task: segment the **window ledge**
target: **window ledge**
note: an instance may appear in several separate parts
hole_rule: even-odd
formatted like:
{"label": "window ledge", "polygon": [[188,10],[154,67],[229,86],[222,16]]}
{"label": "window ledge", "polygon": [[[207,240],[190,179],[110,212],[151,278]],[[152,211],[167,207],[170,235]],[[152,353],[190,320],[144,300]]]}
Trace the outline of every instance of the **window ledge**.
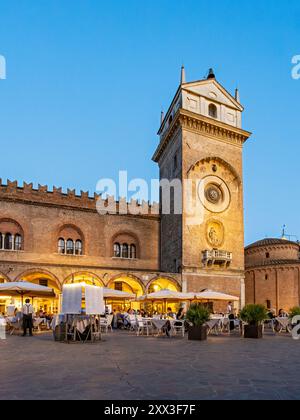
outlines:
{"label": "window ledge", "polygon": [[55,253],[55,255],[63,257],[77,257],[81,258],[86,256],[84,255],[79,255],[69,254]]}
{"label": "window ledge", "polygon": [[120,261],[118,260],[129,261],[138,261],[138,258],[130,258],[116,257],[112,257],[113,260],[117,260]]}
{"label": "window ledge", "polygon": [[15,253],[23,253],[26,251],[22,250],[12,250],[4,249],[0,249],[0,252]]}

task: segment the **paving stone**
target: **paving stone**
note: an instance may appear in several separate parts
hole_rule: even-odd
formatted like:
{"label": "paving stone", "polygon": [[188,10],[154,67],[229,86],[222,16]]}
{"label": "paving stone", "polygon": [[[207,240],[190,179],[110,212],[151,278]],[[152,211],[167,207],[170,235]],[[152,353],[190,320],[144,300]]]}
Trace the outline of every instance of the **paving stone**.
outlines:
{"label": "paving stone", "polygon": [[[268,336],[263,340],[254,341],[244,340],[237,337],[212,337],[205,343],[193,343],[185,339],[171,340],[140,337],[124,332],[106,335],[105,341],[94,345],[67,345],[53,342],[51,335],[42,335],[22,340],[20,337],[10,337],[0,345],[0,375],[5,384],[5,389],[0,386],[0,400],[7,399],[14,400],[18,399],[55,400],[65,399],[76,400],[100,399],[107,400],[129,399],[144,400],[185,399],[214,400],[218,399],[229,400],[300,399],[300,381],[299,374],[300,362],[298,358],[299,349],[289,336]],[[26,386],[30,383],[30,389]]]}

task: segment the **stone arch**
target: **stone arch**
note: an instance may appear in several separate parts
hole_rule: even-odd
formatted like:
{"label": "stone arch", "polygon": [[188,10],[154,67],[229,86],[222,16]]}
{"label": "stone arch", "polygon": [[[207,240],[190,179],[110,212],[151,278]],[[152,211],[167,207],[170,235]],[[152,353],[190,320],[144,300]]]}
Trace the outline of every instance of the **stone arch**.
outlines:
{"label": "stone arch", "polygon": [[188,176],[190,175],[192,171],[193,171],[202,164],[206,163],[210,163],[214,164],[218,163],[220,164],[231,172],[239,185],[241,184],[241,178],[240,176],[234,167],[229,163],[220,157],[213,156],[211,157],[207,157],[198,161],[194,164],[192,165],[188,171]]}
{"label": "stone arch", "polygon": [[85,282],[89,283],[94,284],[97,286],[103,287],[104,283],[102,279],[96,274],[92,272],[88,271],[81,271],[73,273],[72,273],[67,276],[63,281],[63,285],[74,282]]}
{"label": "stone arch", "polygon": [[39,268],[34,268],[27,270],[18,275],[15,279],[16,282],[23,280],[26,280],[26,278],[29,278],[29,280],[36,277],[37,279],[44,276],[54,283],[59,291],[61,290],[61,283],[56,275],[55,275],[51,272],[47,270]]}
{"label": "stone arch", "polygon": [[111,288],[112,285],[117,282],[120,281],[120,282],[128,284],[134,293],[137,291],[136,295],[143,295],[145,292],[145,286],[141,279],[134,275],[130,273],[122,273],[112,276],[108,282],[106,287]]}
{"label": "stone arch", "polygon": [[0,279],[0,283],[3,283],[1,280],[4,280],[4,283],[7,282],[11,282],[10,278],[5,274],[2,272],[0,272]]}
{"label": "stone arch", "polygon": [[157,276],[150,280],[146,286],[146,292],[147,294],[150,288],[150,287],[156,283],[161,289],[166,288],[168,288],[168,283],[172,285],[172,288],[176,290],[177,291],[181,291],[182,289],[182,287],[177,280],[172,277],[163,275],[157,275]]}

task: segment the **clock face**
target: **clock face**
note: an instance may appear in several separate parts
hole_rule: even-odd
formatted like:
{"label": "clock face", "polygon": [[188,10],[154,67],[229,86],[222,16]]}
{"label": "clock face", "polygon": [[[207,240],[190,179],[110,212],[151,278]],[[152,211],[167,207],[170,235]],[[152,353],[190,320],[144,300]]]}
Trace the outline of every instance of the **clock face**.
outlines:
{"label": "clock face", "polygon": [[213,184],[210,184],[206,187],[205,192],[205,196],[208,201],[213,204],[219,204],[222,199],[222,195],[223,197],[222,191],[218,186]]}
{"label": "clock face", "polygon": [[225,211],[229,207],[231,200],[230,190],[225,182],[220,178],[216,176],[209,176],[202,179],[199,184],[198,189],[198,195],[202,203],[205,208],[213,213],[220,213]]}

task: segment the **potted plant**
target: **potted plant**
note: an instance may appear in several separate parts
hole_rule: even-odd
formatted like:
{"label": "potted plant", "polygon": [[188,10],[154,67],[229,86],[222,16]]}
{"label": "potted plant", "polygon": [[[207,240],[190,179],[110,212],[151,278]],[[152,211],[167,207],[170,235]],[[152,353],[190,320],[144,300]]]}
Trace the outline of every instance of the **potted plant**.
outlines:
{"label": "potted plant", "polygon": [[207,326],[204,325],[208,322],[210,318],[210,312],[208,308],[200,304],[192,304],[187,312],[186,318],[191,324],[188,331],[188,340],[207,340]]}
{"label": "potted plant", "polygon": [[268,312],[266,308],[262,305],[256,304],[249,304],[241,311],[240,318],[249,325],[245,325],[244,332],[244,338],[252,338],[257,339],[263,337],[263,323],[268,317]]}
{"label": "potted plant", "polygon": [[300,316],[300,307],[293,307],[290,311],[290,316],[289,316],[292,321],[294,317],[299,316]]}

